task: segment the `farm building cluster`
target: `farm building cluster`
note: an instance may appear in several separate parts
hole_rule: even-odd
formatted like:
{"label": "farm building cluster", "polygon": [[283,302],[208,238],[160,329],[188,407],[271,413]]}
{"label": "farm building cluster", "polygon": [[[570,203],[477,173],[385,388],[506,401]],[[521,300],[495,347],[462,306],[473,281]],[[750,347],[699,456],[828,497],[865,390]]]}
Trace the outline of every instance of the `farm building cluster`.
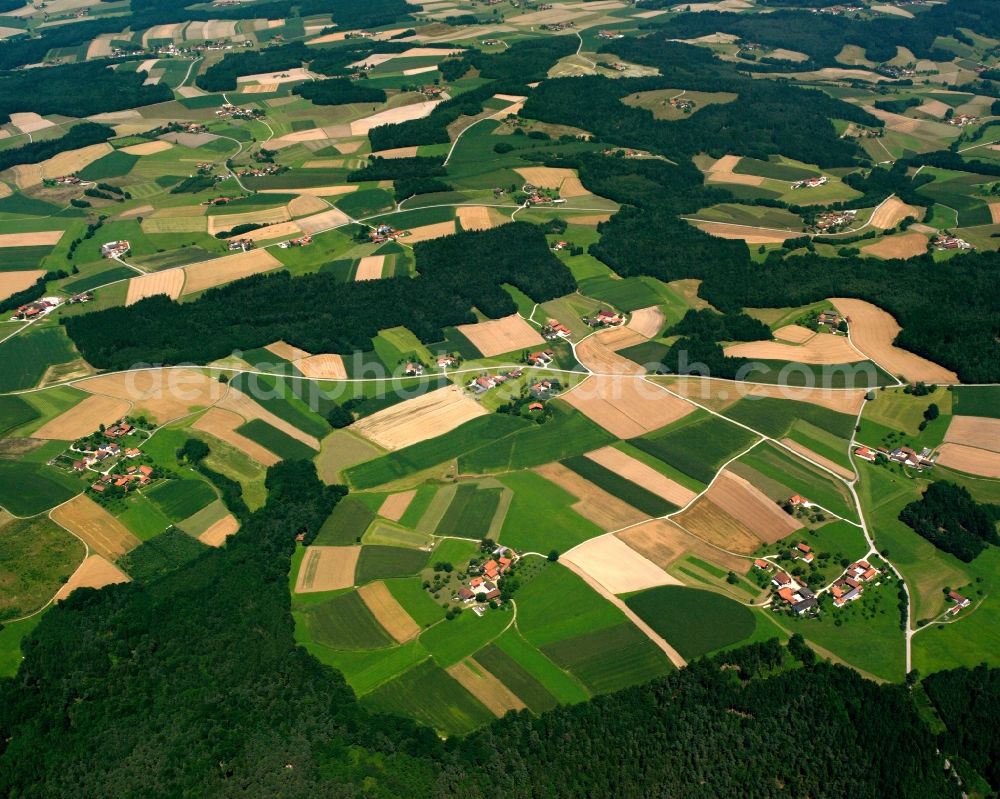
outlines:
{"label": "farm building cluster", "polygon": [[517,379],[521,377],[523,373],[519,368],[505,373],[489,374],[485,374],[475,377],[465,387],[477,395],[481,395],[492,389],[504,384],[508,381]]}
{"label": "farm building cluster", "polygon": [[833,598],[833,604],[839,608],[859,598],[864,592],[865,585],[876,579],[881,572],[864,559],[850,565],[841,577],[831,587],[830,591]]}
{"label": "farm building cluster", "polygon": [[369,238],[372,243],[380,244],[389,241],[393,241],[400,237],[404,237],[408,235],[408,231],[396,230],[386,223],[381,223],[372,228],[369,232]]}
{"label": "farm building cluster", "polygon": [[[479,567],[470,567],[470,575],[474,570],[480,573],[471,576],[467,583],[458,589],[452,600],[468,604],[475,602],[482,603],[492,602],[500,598],[501,594],[499,584],[504,576],[509,573],[520,557],[513,549],[500,547],[492,553],[492,557]],[[481,604],[473,609],[481,616],[484,611]]]}
{"label": "farm building cluster", "polygon": [[824,213],[819,215],[813,225],[814,229],[821,232],[835,232],[840,230],[854,221],[857,214],[857,210],[851,209],[852,210],[833,211]]}
{"label": "farm building cluster", "polygon": [[818,176],[796,181],[791,184],[791,189],[810,188],[814,188],[828,184],[828,178],[825,176]]}
{"label": "farm building cluster", "polygon": [[256,245],[252,239],[246,238],[236,238],[228,241],[228,250],[233,251],[246,252],[254,249]]}
{"label": "farm building cluster", "polygon": [[258,108],[250,107],[241,107],[228,103],[224,103],[215,113],[218,117],[240,120],[252,120],[261,118],[265,116],[264,112]]}
{"label": "farm building cluster", "polygon": [[19,306],[14,313],[11,318],[16,321],[28,321],[40,318],[50,312],[61,304],[62,300],[58,297],[43,297],[41,299]]}
{"label": "farm building cluster", "polygon": [[758,559],[753,562],[755,567],[769,573],[773,572],[770,583],[776,590],[776,596],[780,602],[772,602],[772,609],[790,608],[796,615],[803,615],[810,611],[815,612],[818,608],[818,601],[814,592],[806,585],[796,580],[793,576],[782,570],[778,569],[768,561],[762,559]]}
{"label": "farm building cluster", "polygon": [[101,256],[108,259],[117,259],[128,255],[130,251],[130,244],[128,240],[120,240],[107,242],[101,245]]}
{"label": "farm building cluster", "polygon": [[309,234],[302,237],[285,241],[279,243],[278,247],[282,249],[287,249],[295,247],[302,247],[309,246],[312,242],[312,238]]}
{"label": "farm building cluster", "polygon": [[940,251],[955,250],[969,250],[974,249],[973,245],[965,240],[960,238],[948,235],[939,235],[934,238],[931,243],[934,248]]}
{"label": "farm building cluster", "polygon": [[952,604],[947,611],[950,615],[955,615],[971,604],[970,600],[962,595],[955,591],[949,591],[948,598],[952,603]]}
{"label": "farm building cluster", "polygon": [[890,450],[883,448],[873,448],[861,445],[854,449],[854,455],[860,459],[873,463],[879,462],[880,458],[885,462],[898,463],[919,471],[933,467],[936,459],[933,448],[925,447],[918,453],[910,447],[902,446]]}
{"label": "farm building cluster", "polygon": [[979,123],[979,118],[968,114],[962,114],[960,115],[954,116],[950,119],[946,120],[947,124],[959,127],[964,127]]}
{"label": "farm building cluster", "polygon": [[548,319],[546,323],[542,328],[541,332],[543,337],[547,340],[554,340],[558,338],[567,339],[571,338],[571,331],[556,319]]}

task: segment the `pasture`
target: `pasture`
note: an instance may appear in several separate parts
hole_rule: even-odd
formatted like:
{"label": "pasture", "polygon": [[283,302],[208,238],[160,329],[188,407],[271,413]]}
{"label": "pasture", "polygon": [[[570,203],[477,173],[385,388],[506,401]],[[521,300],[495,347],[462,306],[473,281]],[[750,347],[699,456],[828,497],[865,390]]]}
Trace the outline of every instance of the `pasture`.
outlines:
{"label": "pasture", "polygon": [[378,623],[373,615],[355,590],[333,596],[329,599],[305,607],[300,613],[310,637],[318,643],[334,649],[357,650],[377,649],[394,645],[394,641]]}
{"label": "pasture", "polygon": [[40,326],[36,325],[22,333],[0,344],[0,359],[6,367],[0,372],[0,391],[7,392],[34,387],[41,379],[49,367],[70,362],[77,358],[72,344],[61,326]]}
{"label": "pasture", "polygon": [[404,547],[366,545],[362,546],[355,573],[355,583],[361,585],[379,579],[414,575],[427,564],[428,555],[426,551]]}
{"label": "pasture", "polygon": [[497,512],[503,492],[503,488],[480,488],[470,483],[463,483],[457,487],[455,494],[444,515],[438,524],[435,531],[438,535],[457,536],[469,538],[481,538],[486,536],[493,525],[494,517]]}
{"label": "pasture", "polygon": [[54,469],[33,462],[0,460],[0,506],[17,516],[32,516],[68,500],[84,488],[82,483]]}
{"label": "pasture", "polygon": [[440,606],[422,586],[420,577],[404,577],[384,580],[385,584],[391,594],[412,619],[424,629],[444,618],[445,611]]}
{"label": "pasture", "polygon": [[626,604],[682,655],[689,660],[741,641],[753,635],[756,624],[753,613],[746,607],[718,593],[681,586],[661,586],[648,589],[626,599]]}
{"label": "pasture", "polygon": [[953,395],[953,413],[962,415],[993,418],[1000,418],[1000,386],[957,386],[952,389]]}
{"label": "pasture", "polygon": [[365,531],[377,515],[364,503],[355,496],[349,495],[340,501],[323,524],[313,542],[315,545],[334,546],[345,546],[353,544],[360,540]]}
{"label": "pasture", "polygon": [[0,436],[4,436],[9,432],[25,425],[40,417],[40,413],[36,408],[19,396],[13,395],[0,396]]}
{"label": "pasture", "polygon": [[[514,495],[499,537],[502,543],[520,551],[538,551],[546,553],[553,549],[563,552],[588,539],[602,534],[603,530],[595,523],[574,511],[572,507],[579,499],[535,472],[528,471],[508,473],[499,478],[504,485],[513,490]],[[539,524],[539,508],[544,508],[546,524]]]}
{"label": "pasture", "polygon": [[84,559],[85,547],[78,539],[47,518],[15,519],[0,512],[0,623],[35,611],[49,601]]}
{"label": "pasture", "polygon": [[201,479],[182,479],[178,480],[170,480],[155,486],[147,492],[149,498],[172,522],[180,522],[201,510],[216,499],[216,494],[211,485]]}

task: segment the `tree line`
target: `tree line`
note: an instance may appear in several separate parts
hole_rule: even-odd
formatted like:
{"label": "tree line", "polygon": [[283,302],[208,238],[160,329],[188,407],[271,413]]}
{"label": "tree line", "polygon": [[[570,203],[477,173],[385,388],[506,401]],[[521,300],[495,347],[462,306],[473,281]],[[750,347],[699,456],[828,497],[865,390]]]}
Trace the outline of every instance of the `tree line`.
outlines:
{"label": "tree line", "polygon": [[63,152],[105,142],[116,135],[114,129],[106,125],[90,122],[84,122],[70,128],[68,132],[61,137],[28,143],[17,147],[0,150],[0,171],[15,165],[38,163]]}

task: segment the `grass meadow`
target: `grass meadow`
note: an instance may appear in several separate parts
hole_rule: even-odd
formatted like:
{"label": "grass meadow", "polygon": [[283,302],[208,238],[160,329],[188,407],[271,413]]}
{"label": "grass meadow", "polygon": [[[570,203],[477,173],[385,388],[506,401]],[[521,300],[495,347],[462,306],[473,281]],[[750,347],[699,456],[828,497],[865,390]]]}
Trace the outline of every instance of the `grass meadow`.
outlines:
{"label": "grass meadow", "polygon": [[216,499],[216,493],[207,482],[197,479],[183,479],[179,480],[170,480],[155,486],[146,492],[150,500],[173,522],[183,521],[204,508]]}
{"label": "grass meadow", "polygon": [[359,540],[376,516],[375,512],[354,496],[347,496],[339,502],[330,515],[323,524],[312,543],[316,545],[335,546],[353,545]]}
{"label": "grass meadow", "polygon": [[428,553],[422,550],[402,547],[367,545],[362,547],[356,570],[355,581],[358,586],[377,579],[414,575],[427,564]]}
{"label": "grass meadow", "polygon": [[85,557],[85,547],[80,540],[46,517],[35,517],[28,519],[12,519],[0,526],[0,585],[4,585],[0,597],[0,622],[24,616],[37,610],[50,600]]}
{"label": "grass meadow", "polygon": [[378,649],[388,647],[395,643],[377,621],[356,591],[350,591],[310,605],[301,612],[309,637],[318,643],[333,649],[356,650]]}

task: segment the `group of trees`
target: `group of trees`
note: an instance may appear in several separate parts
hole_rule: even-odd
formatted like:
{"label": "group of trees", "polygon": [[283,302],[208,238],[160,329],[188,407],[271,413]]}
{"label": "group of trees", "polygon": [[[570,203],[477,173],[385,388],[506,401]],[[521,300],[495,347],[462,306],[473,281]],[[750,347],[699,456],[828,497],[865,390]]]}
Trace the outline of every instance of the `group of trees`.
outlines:
{"label": "group of trees", "polygon": [[979,504],[971,495],[965,487],[946,481],[937,481],[928,486],[921,499],[907,504],[899,514],[899,519],[938,548],[955,556],[966,563],[972,561],[990,544],[999,545],[1000,539],[995,526],[1000,518],[1000,506]]}
{"label": "group of trees", "polygon": [[115,136],[114,129],[106,125],[90,122],[84,122],[70,128],[66,134],[58,138],[32,142],[16,147],[0,150],[0,171],[19,164],[39,163],[60,153],[104,142]]}
{"label": "group of trees", "polygon": [[[249,349],[282,339],[311,352],[347,353],[371,349],[371,339],[382,329],[403,325],[425,342],[442,341],[444,326],[475,322],[472,306],[494,318],[514,313],[517,305],[500,284],[510,283],[539,303],[573,292],[576,284],[568,268],[552,254],[540,229],[528,223],[514,223],[490,230],[466,232],[414,245],[418,276],[342,284],[332,275],[322,273],[292,278],[285,272],[255,276],[209,291],[193,302],[177,303],[161,295],[127,307],[120,307],[64,318],[67,332],[88,361],[99,368],[128,368],[138,363],[207,362],[228,355],[236,348]],[[127,331],[141,324],[143,337],[127,336]],[[303,298],[308,298],[310,313],[302,314]]]}
{"label": "group of trees", "polygon": [[341,77],[303,83],[294,86],[292,92],[317,105],[341,105],[355,103],[380,103],[386,101],[386,94],[383,89],[367,86],[362,82]]}

